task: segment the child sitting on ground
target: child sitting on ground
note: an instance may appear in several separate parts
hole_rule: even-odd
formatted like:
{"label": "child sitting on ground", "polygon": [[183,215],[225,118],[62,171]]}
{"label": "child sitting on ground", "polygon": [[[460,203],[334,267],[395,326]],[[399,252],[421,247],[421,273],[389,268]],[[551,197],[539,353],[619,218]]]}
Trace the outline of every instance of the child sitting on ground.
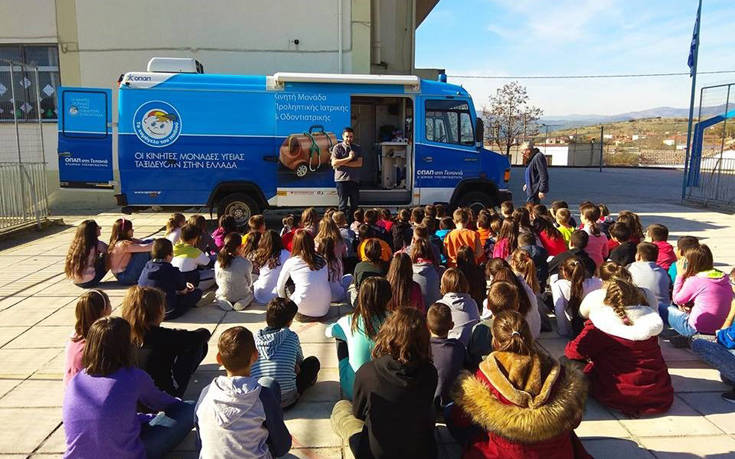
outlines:
{"label": "child sitting on ground", "polygon": [[293,214],[289,214],[282,218],[282,227],[278,236],[282,237],[286,234],[291,232],[292,230],[296,228],[296,216]]}
{"label": "child sitting on ground", "polygon": [[251,375],[251,368],[258,358],[258,354],[252,333],[241,325],[225,330],[220,337],[218,344],[217,362],[225,368],[227,374],[218,376],[202,390],[195,408],[196,430],[201,446],[200,457],[241,457],[264,458],[283,456],[290,450],[292,438],[284,422],[281,406],[281,392],[278,383],[271,378],[258,379]]}
{"label": "child sitting on ground", "polygon": [[195,306],[202,298],[202,291],[187,281],[179,269],[171,264],[173,257],[173,245],[169,239],[159,238],[154,241],[151,252],[151,260],[146,263],[137,284],[142,287],[153,287],[162,290],[166,296],[166,303],[165,320],[171,320],[182,315],[189,309]]}
{"label": "child sitting on ground", "polygon": [[533,262],[536,272],[536,278],[539,285],[545,288],[548,277],[548,263],[549,255],[545,248],[536,244],[536,237],[531,233],[523,233],[518,236],[518,249],[525,251],[529,254]]}
{"label": "child sitting on ground", "polygon": [[449,331],[454,327],[451,311],[444,303],[434,303],[427,312],[427,325],[431,334],[431,353],[433,362],[438,374],[438,382],[435,394],[435,404],[439,407],[444,407],[452,401],[450,394],[455,382],[467,359],[467,352],[464,345],[455,338],[448,338]]}
{"label": "child sitting on ground", "polygon": [[221,250],[224,245],[224,239],[226,235],[233,232],[237,232],[237,226],[235,218],[229,215],[222,215],[219,220],[218,226],[212,234],[212,237],[214,241],[217,251]]}
{"label": "child sitting on ground", "polygon": [[112,310],[110,301],[108,296],[104,291],[96,289],[86,291],[77,302],[75,312],[76,320],[74,332],[67,343],[65,353],[66,357],[65,361],[63,382],[65,387],[67,387],[72,378],[84,368],[82,364],[82,358],[89,329],[96,320],[102,317],[109,316]]}
{"label": "child sitting on ground", "polygon": [[177,267],[184,275],[186,281],[199,288],[203,291],[207,290],[215,284],[214,273],[214,269],[208,267],[211,261],[210,257],[197,247],[201,231],[197,226],[187,224],[182,229],[180,243],[174,245],[174,256],[171,262],[173,266]]}
{"label": "child sitting on ground", "polygon": [[637,287],[650,290],[656,298],[657,305],[650,304],[651,307],[658,310],[662,315],[666,313],[666,310],[671,303],[671,283],[667,273],[663,268],[656,263],[659,254],[657,245],[647,242],[642,242],[638,244],[636,254],[636,261],[628,266],[632,281]]}
{"label": "child sitting on ground", "polygon": [[180,240],[181,233],[181,229],[186,223],[186,219],[184,215],[180,213],[173,213],[166,223],[165,238],[172,242],[172,244],[177,244]]}
{"label": "child sitting on ground", "polygon": [[622,411],[626,415],[638,417],[643,414],[652,414],[666,412],[673,402],[673,390],[668,370],[659,346],[658,336],[663,329],[663,323],[658,313],[649,307],[641,290],[626,280],[613,278],[607,288],[603,306],[592,310],[582,332],[566,346],[565,353],[567,358],[586,362],[584,369],[591,379],[590,394],[605,406]]}
{"label": "child sitting on ground", "polygon": [[199,229],[200,233],[196,246],[200,250],[204,253],[210,256],[210,266],[213,265],[212,259],[214,259],[217,252],[217,248],[214,240],[207,230],[206,219],[203,215],[196,214],[189,217],[187,223],[195,226]]}
{"label": "child sitting on ground", "polygon": [[658,257],[655,261],[658,266],[667,271],[676,262],[677,258],[672,245],[667,242],[669,232],[667,227],[661,224],[651,224],[646,229],[646,237],[654,244],[658,247]]}
{"label": "child sitting on ground", "polygon": [[410,246],[413,234],[413,231],[410,222],[410,211],[407,209],[400,209],[397,215],[397,221],[392,226],[391,230],[393,242],[393,247],[398,251],[399,251],[406,247]]}
{"label": "child sitting on ground", "polygon": [[455,406],[445,411],[448,430],[464,448],[464,457],[516,459],[535,458],[591,458],[573,430],[582,420],[587,393],[587,385],[582,374],[567,364],[561,365],[536,344],[522,315],[515,311],[499,312],[493,323],[493,352],[482,361],[477,371],[472,375],[465,373],[456,381]]}
{"label": "child sitting on ground", "polygon": [[584,250],[588,253],[598,268],[607,258],[609,254],[609,249],[607,244],[608,239],[604,233],[600,230],[598,222],[600,215],[599,208],[595,205],[590,204],[582,207],[581,212],[581,220],[583,225],[583,229],[589,236],[587,244]]}
{"label": "child sitting on ground", "polygon": [[446,239],[446,237],[452,230],[456,229],[454,223],[451,217],[443,217],[439,222],[439,229],[435,233],[436,236],[440,238],[443,243]]}
{"label": "child sitting on ground", "polygon": [[519,292],[517,287],[513,283],[502,281],[494,281],[490,286],[485,303],[485,310],[481,316],[488,317],[475,325],[473,329],[469,345],[467,346],[468,356],[468,368],[474,371],[482,360],[492,351],[492,328],[493,318],[497,316],[501,311],[508,309],[518,311],[519,307]]}
{"label": "child sitting on ground", "polygon": [[[66,440],[65,457],[83,458],[104,457],[125,458],[162,457],[176,446],[190,433],[193,426],[193,402],[184,402],[156,388],[150,376],[135,366],[131,345],[131,327],[127,321],[119,317],[103,317],[94,322],[89,329],[82,359],[83,369],[70,382],[65,392],[62,410],[63,429]],[[142,405],[158,414],[136,414],[136,407]]]}
{"label": "child sitting on ground", "polygon": [[569,209],[565,208],[561,208],[556,211],[555,216],[556,227],[562,235],[567,245],[569,245],[572,232],[574,231],[576,225],[574,225]]}
{"label": "child sitting on ground", "polygon": [[211,335],[207,328],[200,328],[193,331],[161,327],[165,312],[165,294],[157,288],[133,286],[128,289],[122,305],[122,316],[131,325],[131,340],[137,355],[136,364],[149,374],[158,388],[175,397],[181,397],[185,392],[191,377],[207,353],[208,347],[207,343]]}
{"label": "child sitting on ground", "polygon": [[286,408],[295,404],[306,389],[315,384],[320,367],[319,360],[313,356],[304,358],[298,335],[289,328],[297,312],[298,308],[294,302],[285,298],[275,298],[267,305],[266,314],[266,327],[258,331],[255,337],[255,344],[259,354],[258,359],[252,366],[251,375],[255,378],[271,377],[277,381],[281,389],[281,406]]}
{"label": "child sitting on ground", "polygon": [[449,233],[444,240],[444,244],[449,266],[456,266],[456,255],[460,247],[465,246],[470,247],[475,255],[476,261],[480,261],[483,256],[483,247],[481,243],[479,234],[475,231],[467,228],[470,219],[469,212],[461,208],[454,211],[453,217],[456,228]]}
{"label": "child sitting on ground", "polygon": [[602,281],[597,277],[589,276],[581,260],[576,257],[570,257],[565,260],[560,269],[560,277],[551,285],[551,289],[557,326],[557,334],[572,339],[580,333],[584,325],[584,318],[580,314],[580,307],[587,294],[602,287]]}
{"label": "child sitting on ground", "polygon": [[677,269],[678,261],[684,259],[684,254],[686,251],[699,245],[699,242],[697,238],[693,236],[683,236],[677,239],[677,245],[675,250],[675,254],[677,258],[676,262],[672,263],[669,268],[668,271],[669,276],[673,285],[677,276]]}
{"label": "child sitting on ground", "polygon": [[609,259],[623,266],[627,266],[635,261],[636,245],[635,243],[631,241],[631,229],[626,223],[620,222],[616,222],[609,226],[610,237],[617,243],[616,247],[609,252]]}
{"label": "child sitting on ground", "polygon": [[68,279],[72,280],[75,285],[81,288],[91,288],[98,284],[108,271],[107,263],[108,257],[108,245],[98,240],[102,230],[94,220],[84,220],[77,229],[73,240],[67,253],[64,270]]}
{"label": "child sitting on ground", "polygon": [[500,206],[500,213],[503,220],[511,218],[514,210],[515,210],[512,201],[503,201]]}
{"label": "child sitting on ground", "polygon": [[449,337],[457,339],[465,346],[468,346],[474,325],[480,321],[480,316],[478,306],[470,295],[468,282],[463,272],[456,268],[448,268],[441,277],[441,292],[443,296],[439,302],[447,305],[450,309],[454,326],[449,333]]}
{"label": "child sitting on ground", "polygon": [[226,311],[232,310],[241,311],[249,307],[254,300],[252,275],[253,265],[250,260],[243,258],[240,254],[242,243],[242,237],[237,233],[230,233],[225,238],[223,247],[218,254],[215,266],[215,277],[218,289],[216,290],[217,306]]}
{"label": "child sitting on ground", "polygon": [[370,361],[377,334],[388,315],[388,305],[392,296],[390,284],[384,278],[372,277],[365,280],[358,297],[352,314],[343,316],[334,324],[326,327],[325,336],[336,340],[340,385],[344,397],[352,400],[355,374],[361,366]]}
{"label": "child sitting on ground", "polygon": [[141,240],[133,237],[134,231],[132,221],[123,217],[115,221],[112,228],[110,242],[108,246],[108,258],[110,266],[110,270],[121,285],[136,285],[144,266],[150,258],[151,242]]}

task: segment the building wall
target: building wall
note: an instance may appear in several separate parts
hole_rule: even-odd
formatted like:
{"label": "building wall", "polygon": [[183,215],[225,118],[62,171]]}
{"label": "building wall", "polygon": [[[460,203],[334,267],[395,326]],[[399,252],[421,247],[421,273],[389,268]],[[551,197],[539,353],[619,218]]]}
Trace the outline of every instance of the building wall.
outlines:
{"label": "building wall", "polygon": [[[239,0],[155,2],[140,0],[113,2],[94,0],[0,0],[0,43],[58,43],[60,75],[63,85],[113,88],[113,112],[117,111],[117,80],[120,74],[130,71],[143,71],[150,58],[155,56],[194,57],[202,63],[206,73],[272,74],[278,71],[297,71],[341,73],[411,73],[413,59],[412,0],[382,0],[380,22],[385,68],[371,68],[371,0]],[[47,163],[50,206],[57,210],[114,207],[113,191],[62,190],[58,188],[56,124],[47,122],[43,126],[45,158]],[[0,124],[0,138],[6,140],[14,136],[14,127]],[[338,41],[340,24],[339,8],[342,4],[342,41]]]}

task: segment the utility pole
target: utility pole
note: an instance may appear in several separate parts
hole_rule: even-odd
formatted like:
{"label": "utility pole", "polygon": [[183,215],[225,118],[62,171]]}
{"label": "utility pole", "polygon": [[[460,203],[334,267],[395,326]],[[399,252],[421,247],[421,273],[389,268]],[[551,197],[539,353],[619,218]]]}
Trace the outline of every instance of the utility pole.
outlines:
{"label": "utility pole", "polygon": [[690,56],[692,61],[690,64],[690,75],[692,79],[687,137],[687,141],[684,165],[684,174],[682,184],[681,200],[684,201],[686,194],[686,190],[688,183],[688,174],[689,170],[688,166],[691,149],[690,151],[692,128],[692,122],[695,98],[698,52],[700,37],[700,22],[702,1],[699,0],[696,21],[692,41],[692,49],[690,49]]}
{"label": "utility pole", "polygon": [[602,172],[603,160],[604,135],[604,125],[600,125],[600,145],[601,145],[600,149],[599,170],[600,174]]}

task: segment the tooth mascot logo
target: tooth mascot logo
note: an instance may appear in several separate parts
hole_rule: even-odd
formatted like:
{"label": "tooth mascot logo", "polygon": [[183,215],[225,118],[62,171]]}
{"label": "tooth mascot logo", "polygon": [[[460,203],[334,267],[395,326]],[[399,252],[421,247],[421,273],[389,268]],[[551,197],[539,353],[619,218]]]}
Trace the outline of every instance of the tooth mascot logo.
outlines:
{"label": "tooth mascot logo", "polygon": [[167,146],[175,142],[181,133],[181,117],[173,106],[163,101],[150,101],[140,106],[136,111],[134,115],[134,127],[136,136],[144,143],[150,146],[159,148]]}

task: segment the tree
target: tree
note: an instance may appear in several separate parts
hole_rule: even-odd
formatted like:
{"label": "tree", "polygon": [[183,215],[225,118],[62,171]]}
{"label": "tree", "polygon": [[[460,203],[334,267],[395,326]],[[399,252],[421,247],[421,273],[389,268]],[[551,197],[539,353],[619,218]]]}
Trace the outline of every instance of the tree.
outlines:
{"label": "tree", "polygon": [[538,134],[538,127],[536,123],[543,114],[543,109],[528,104],[529,99],[526,88],[514,80],[497,89],[495,94],[489,97],[490,106],[484,108],[484,119],[486,127],[486,139],[492,144],[496,144],[500,150],[504,150],[506,155],[510,157],[510,149],[514,143],[525,140]]}

